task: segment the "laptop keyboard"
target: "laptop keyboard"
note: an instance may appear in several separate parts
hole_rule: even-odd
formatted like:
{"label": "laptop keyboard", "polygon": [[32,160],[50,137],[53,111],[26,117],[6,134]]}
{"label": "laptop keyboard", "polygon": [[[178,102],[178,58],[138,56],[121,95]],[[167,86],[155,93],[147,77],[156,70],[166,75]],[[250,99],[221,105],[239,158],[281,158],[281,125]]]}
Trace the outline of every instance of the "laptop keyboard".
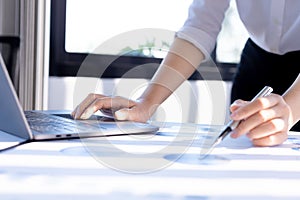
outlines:
{"label": "laptop keyboard", "polygon": [[96,126],[78,121],[73,120],[60,117],[53,115],[30,111],[26,111],[25,114],[26,117],[30,127],[33,130],[42,133],[52,134],[61,133],[68,133],[89,132],[96,132],[107,128],[100,126]]}

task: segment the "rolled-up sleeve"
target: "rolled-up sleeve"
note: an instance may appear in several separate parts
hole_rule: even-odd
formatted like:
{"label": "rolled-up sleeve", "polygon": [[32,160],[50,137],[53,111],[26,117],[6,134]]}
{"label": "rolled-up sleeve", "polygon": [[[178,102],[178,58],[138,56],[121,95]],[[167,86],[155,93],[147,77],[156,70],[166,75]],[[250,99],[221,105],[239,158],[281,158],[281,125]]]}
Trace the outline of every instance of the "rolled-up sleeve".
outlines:
{"label": "rolled-up sleeve", "polygon": [[224,18],[225,12],[229,6],[230,0],[194,0],[189,9],[188,19],[185,22],[183,26],[176,34],[177,37],[185,40],[191,43],[201,50],[204,55],[206,61],[209,57],[215,45],[217,37],[221,29],[221,26]]}

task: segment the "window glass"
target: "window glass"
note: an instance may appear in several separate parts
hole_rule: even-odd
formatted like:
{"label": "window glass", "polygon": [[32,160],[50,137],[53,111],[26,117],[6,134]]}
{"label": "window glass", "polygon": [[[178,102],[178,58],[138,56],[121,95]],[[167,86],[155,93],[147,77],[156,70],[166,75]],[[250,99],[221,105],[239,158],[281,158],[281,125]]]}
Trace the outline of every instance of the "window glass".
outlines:
{"label": "window glass", "polygon": [[240,59],[241,52],[248,37],[248,34],[246,30],[239,17],[235,1],[231,1],[231,2],[230,6],[225,15],[225,18],[222,25],[222,29],[218,37],[217,42],[216,57],[218,62],[225,63],[239,63]]}
{"label": "window glass", "polygon": [[[66,19],[66,35],[65,50],[70,53],[92,53],[100,45],[114,36],[137,29],[150,28],[158,28],[176,32],[183,24],[188,14],[188,8],[193,0],[125,0],[67,0]],[[247,34],[238,16],[236,9],[235,1],[232,1],[230,7],[227,12],[226,17],[223,23],[222,30],[217,41],[217,59],[219,62],[238,63],[240,58],[240,54],[246,40]],[[156,38],[145,38],[145,41],[139,41],[141,47],[150,47],[154,45]],[[114,51],[107,50],[107,52],[100,52],[104,54],[114,54],[121,53],[127,48],[134,48],[126,46]],[[168,48],[173,39],[172,35],[168,40],[162,41],[164,48]],[[141,56],[147,56],[148,52],[142,52]],[[163,54],[157,54],[157,57],[163,57]],[[150,56],[156,57],[154,54]]]}
{"label": "window glass", "polygon": [[[125,0],[67,0],[66,25],[66,39],[65,48],[67,52],[74,52],[91,53],[96,48],[104,42],[116,35],[137,29],[151,28],[166,29],[174,32],[182,26],[188,14],[188,8],[192,1],[193,0]],[[140,42],[140,46],[151,46],[155,42],[155,38],[145,38],[145,40]],[[173,39],[173,34],[168,41],[164,41],[166,46],[170,45]],[[114,54],[108,50],[108,52],[101,52],[108,54]],[[122,49],[119,50],[121,53]]]}

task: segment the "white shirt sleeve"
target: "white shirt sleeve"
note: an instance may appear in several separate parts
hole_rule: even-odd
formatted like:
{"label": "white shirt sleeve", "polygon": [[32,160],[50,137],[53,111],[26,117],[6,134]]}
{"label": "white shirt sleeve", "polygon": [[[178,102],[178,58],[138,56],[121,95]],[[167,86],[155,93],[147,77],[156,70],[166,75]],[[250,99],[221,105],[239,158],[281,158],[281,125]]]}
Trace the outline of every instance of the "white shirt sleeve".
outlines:
{"label": "white shirt sleeve", "polygon": [[213,49],[215,45],[217,37],[221,29],[221,26],[224,18],[225,12],[229,6],[231,0],[194,0],[189,9],[189,13],[188,18],[185,22],[183,26],[176,34],[176,36],[182,39],[186,40],[194,45],[201,50],[205,57],[205,60],[208,60]]}
{"label": "white shirt sleeve", "polygon": [[[288,52],[300,50],[300,42],[299,38],[300,30],[300,0],[261,0],[257,1],[249,0],[236,0],[240,17],[246,28],[249,34],[249,37],[259,46],[263,49],[269,52],[282,55]],[[207,61],[215,45],[218,34],[220,31],[221,27],[226,11],[230,4],[230,0],[194,0],[189,9],[189,13],[188,18],[181,29],[176,34],[177,37],[189,41],[203,52]]]}

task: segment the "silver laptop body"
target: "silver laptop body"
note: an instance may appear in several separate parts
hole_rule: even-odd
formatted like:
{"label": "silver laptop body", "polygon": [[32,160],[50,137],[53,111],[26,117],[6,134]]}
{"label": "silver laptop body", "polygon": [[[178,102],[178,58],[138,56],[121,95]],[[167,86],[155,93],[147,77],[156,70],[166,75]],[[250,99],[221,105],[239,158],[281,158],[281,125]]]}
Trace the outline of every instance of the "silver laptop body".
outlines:
{"label": "silver laptop body", "polygon": [[102,116],[94,116],[89,120],[73,120],[68,112],[56,111],[23,111],[11,81],[1,54],[0,55],[0,130],[7,133],[20,137],[26,140],[36,140],[59,139],[86,137],[106,136],[115,135],[151,133],[155,133],[160,128],[146,123],[141,123],[126,121],[114,121],[114,119]]}

